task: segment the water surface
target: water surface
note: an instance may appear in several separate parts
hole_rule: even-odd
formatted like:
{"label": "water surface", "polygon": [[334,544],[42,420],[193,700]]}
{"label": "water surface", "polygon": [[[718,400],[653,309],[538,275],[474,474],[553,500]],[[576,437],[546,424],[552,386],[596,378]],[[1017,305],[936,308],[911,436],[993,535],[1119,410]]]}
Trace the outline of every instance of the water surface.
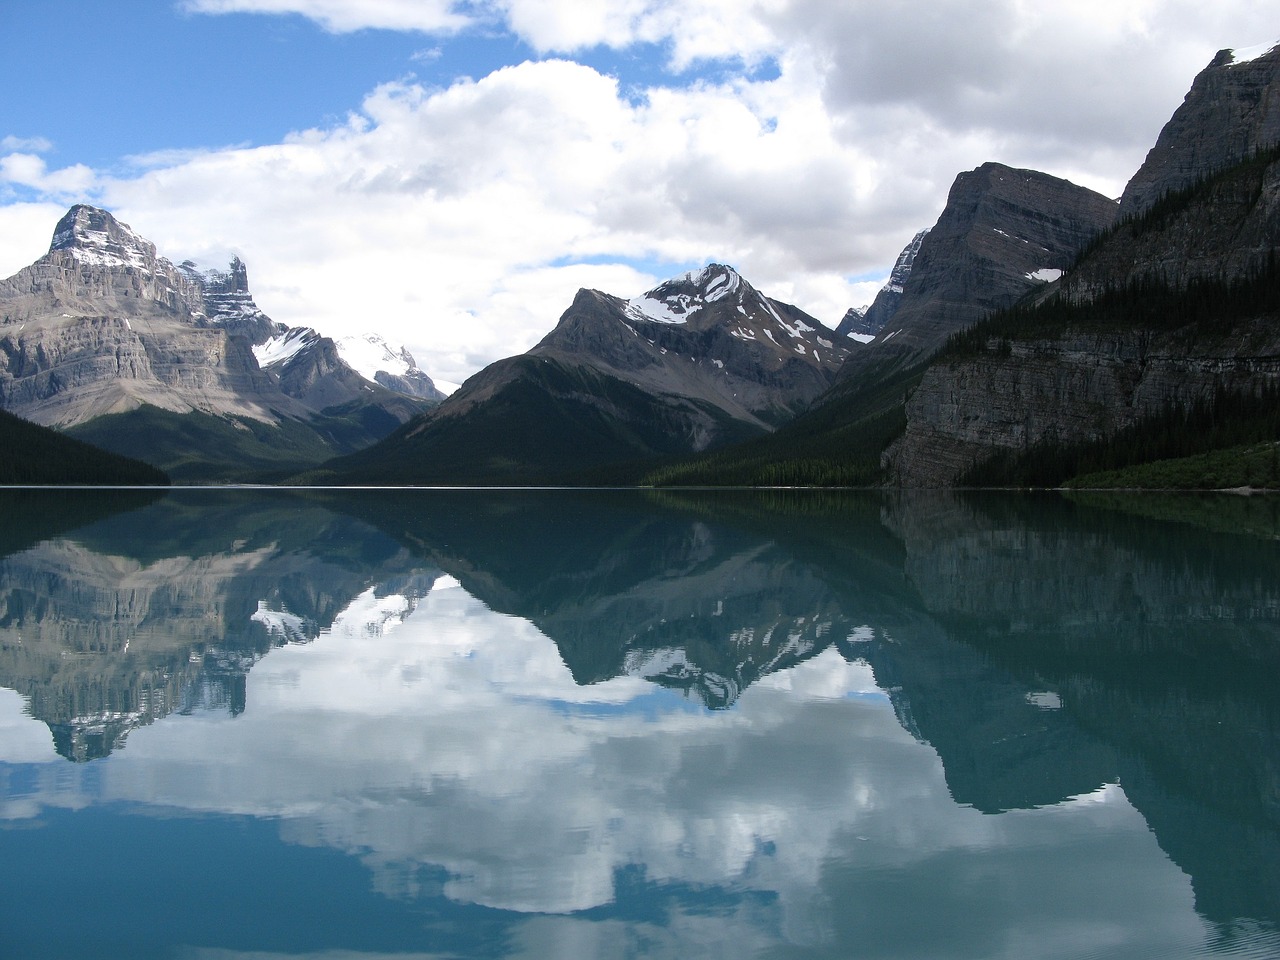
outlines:
{"label": "water surface", "polygon": [[2,492],[0,508],[0,955],[36,958],[803,957],[943,958],[1280,956],[1280,504],[1272,499],[749,493],[173,490],[167,493]]}

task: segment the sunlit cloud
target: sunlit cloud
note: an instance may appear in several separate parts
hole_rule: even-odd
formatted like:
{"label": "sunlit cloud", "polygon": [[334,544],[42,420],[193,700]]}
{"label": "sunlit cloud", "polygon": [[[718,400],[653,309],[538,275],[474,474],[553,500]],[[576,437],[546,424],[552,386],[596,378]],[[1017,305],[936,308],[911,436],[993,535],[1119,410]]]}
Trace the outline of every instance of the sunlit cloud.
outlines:
{"label": "sunlit cloud", "polygon": [[[1035,168],[1117,197],[1196,75],[1219,46],[1255,44],[1277,29],[1268,6],[1252,0],[1210,5],[1154,0],[1121,5],[1094,0],[1048,5],[1004,0],[977,8],[962,0],[835,4],[817,0],[492,0],[465,3],[442,0],[186,0],[190,14],[288,14],[307,17],[328,31],[401,30],[432,36],[408,62],[429,65],[460,32],[497,32],[550,59],[510,64],[470,80],[385,82],[342,118],[263,146],[151,152],[110,171],[47,164],[43,140],[7,138],[0,166],[0,202],[29,205],[17,214],[0,205],[0,223],[28,222],[32,207],[89,199],[109,207],[171,257],[215,265],[235,254],[246,260],[258,302],[275,319],[337,336],[375,331],[405,344],[429,374],[457,383],[489,362],[526,350],[550,330],[581,284],[632,297],[673,271],[715,260],[731,263],[766,294],[795,304],[829,325],[870,300],[903,245],[938,218],[954,176],[988,161]],[[652,57],[659,67],[642,85],[571,58],[603,49]],[[0,275],[28,264],[33,243],[0,238]]]}

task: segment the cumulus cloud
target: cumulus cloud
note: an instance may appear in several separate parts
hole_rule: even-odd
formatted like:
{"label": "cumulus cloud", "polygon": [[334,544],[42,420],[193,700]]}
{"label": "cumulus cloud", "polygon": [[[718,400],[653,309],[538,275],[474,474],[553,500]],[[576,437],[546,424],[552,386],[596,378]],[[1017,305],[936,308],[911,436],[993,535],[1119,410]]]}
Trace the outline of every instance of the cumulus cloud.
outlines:
{"label": "cumulus cloud", "polygon": [[42,194],[55,197],[71,197],[86,194],[96,185],[97,177],[93,170],[81,163],[60,169],[50,170],[43,158],[31,153],[14,152],[0,158],[0,183],[29,188]]}
{"label": "cumulus cloud", "polygon": [[[792,302],[833,326],[849,306],[867,304],[905,243],[936,220],[955,175],[991,160],[1047,171],[1116,197],[1197,73],[1219,47],[1275,39],[1273,13],[1257,0],[1207,5],[1178,0],[966,3],[831,3],[817,0],[489,0],[483,2],[312,0],[189,0],[185,9],[202,13],[299,13],[334,31],[381,28],[432,33],[442,45],[459,29],[507,30],[540,53],[566,57],[518,64],[435,87],[405,78],[376,88],[347,118],[266,146],[152,154],[108,180],[79,165],[51,171],[30,144],[0,160],[0,191],[17,200],[65,201],[89,190],[174,259],[246,259],[259,303],[276,319],[338,336],[375,331],[404,342],[430,374],[456,383],[491,361],[525,350],[550,330],[581,284],[629,297],[665,278],[657,272],[718,260],[735,264],[763,293]],[[568,58],[588,49],[626,49],[655,43],[669,73],[642,88]],[[0,262],[10,273],[30,260]]]}
{"label": "cumulus cloud", "polygon": [[[630,297],[664,278],[635,269],[634,262],[700,263],[713,258],[734,263],[768,294],[801,297],[802,305],[833,325],[851,302],[868,299],[845,279],[872,231],[858,230],[859,198],[869,172],[849,148],[838,143],[814,93],[731,84],[651,90],[642,98],[625,95],[616,79],[569,60],[550,60],[517,65],[437,90],[402,82],[380,86],[342,126],[299,133],[280,145],[192,154],[104,185],[103,201],[169,255],[206,261],[238,253],[247,261],[258,302],[277,319],[339,335],[376,330],[405,342],[430,374],[457,382],[490,361],[527,349],[549,330],[583,284]],[[864,260],[874,269],[882,258],[877,251]],[[892,232],[887,248],[906,242]]]}

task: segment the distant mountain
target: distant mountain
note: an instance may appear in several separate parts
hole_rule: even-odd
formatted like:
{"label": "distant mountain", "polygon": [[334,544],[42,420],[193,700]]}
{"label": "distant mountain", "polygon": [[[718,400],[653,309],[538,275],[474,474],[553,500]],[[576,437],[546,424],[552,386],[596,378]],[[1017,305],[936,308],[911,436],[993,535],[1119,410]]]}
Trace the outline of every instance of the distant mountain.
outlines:
{"label": "distant mountain", "polygon": [[312,361],[292,371],[263,370],[252,348],[286,331],[259,310],[248,289],[247,269],[237,258],[227,271],[200,271],[189,261],[178,267],[157,254],[156,247],[104,210],[77,204],[57,223],[49,253],[0,285],[0,406],[30,421],[68,431],[99,446],[155,464],[184,479],[223,479],[253,471],[312,463],[368,445],[420,411],[422,403],[365,380],[337,357],[332,341],[316,336],[311,344]]}
{"label": "distant mountain", "polygon": [[873,338],[880,333],[896,313],[901,302],[906,284],[909,278],[922,242],[930,231],[926,229],[917,233],[902,251],[896,261],[889,279],[870,306],[860,311],[851,309],[837,328],[837,334],[855,336],[859,339]]}
{"label": "distant mountain", "polygon": [[439,390],[429,376],[419,369],[412,354],[403,346],[394,346],[377,334],[368,334],[361,336],[347,336],[335,340],[339,356],[365,379],[378,383],[397,392],[435,402],[443,401],[447,395]]}
{"label": "distant mountain", "polygon": [[516,483],[571,482],[619,476],[643,461],[686,454],[769,431],[795,416],[826,390],[850,350],[833,333],[795,307],[764,297],[731,267],[715,264],[669,281],[640,296],[624,299],[597,291],[581,290],[552,332],[526,354],[494,363],[471,378],[439,407],[400,430],[375,447],[327,466],[321,478],[349,482]]}

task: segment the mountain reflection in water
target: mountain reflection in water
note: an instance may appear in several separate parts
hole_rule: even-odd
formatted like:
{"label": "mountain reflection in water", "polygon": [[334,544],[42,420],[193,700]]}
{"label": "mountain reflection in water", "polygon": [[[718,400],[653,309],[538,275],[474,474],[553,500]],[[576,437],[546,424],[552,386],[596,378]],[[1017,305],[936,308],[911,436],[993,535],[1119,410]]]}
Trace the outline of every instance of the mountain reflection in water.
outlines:
{"label": "mountain reflection in water", "polygon": [[[132,955],[230,956],[253,951],[502,956],[692,956],[728,943],[739,954],[920,957],[1201,955],[1218,950],[1267,956],[1280,930],[1280,525],[1274,500],[788,492],[380,491],[324,492],[177,490],[162,494],[15,492],[0,495],[0,687],[0,739],[1,925],[28,956],[64,956],[109,934]],[[176,889],[116,862],[109,883],[162,893],[163,918],[150,917],[147,892],[119,912],[64,909],[95,899],[77,850],[114,842],[131,855],[174,842],[163,834],[197,817],[189,858],[228,844],[296,886],[350,905],[307,933],[295,931],[241,875],[234,934],[211,922],[207,902],[227,903],[226,877],[183,874]],[[343,865],[292,864],[334,850]]]}

